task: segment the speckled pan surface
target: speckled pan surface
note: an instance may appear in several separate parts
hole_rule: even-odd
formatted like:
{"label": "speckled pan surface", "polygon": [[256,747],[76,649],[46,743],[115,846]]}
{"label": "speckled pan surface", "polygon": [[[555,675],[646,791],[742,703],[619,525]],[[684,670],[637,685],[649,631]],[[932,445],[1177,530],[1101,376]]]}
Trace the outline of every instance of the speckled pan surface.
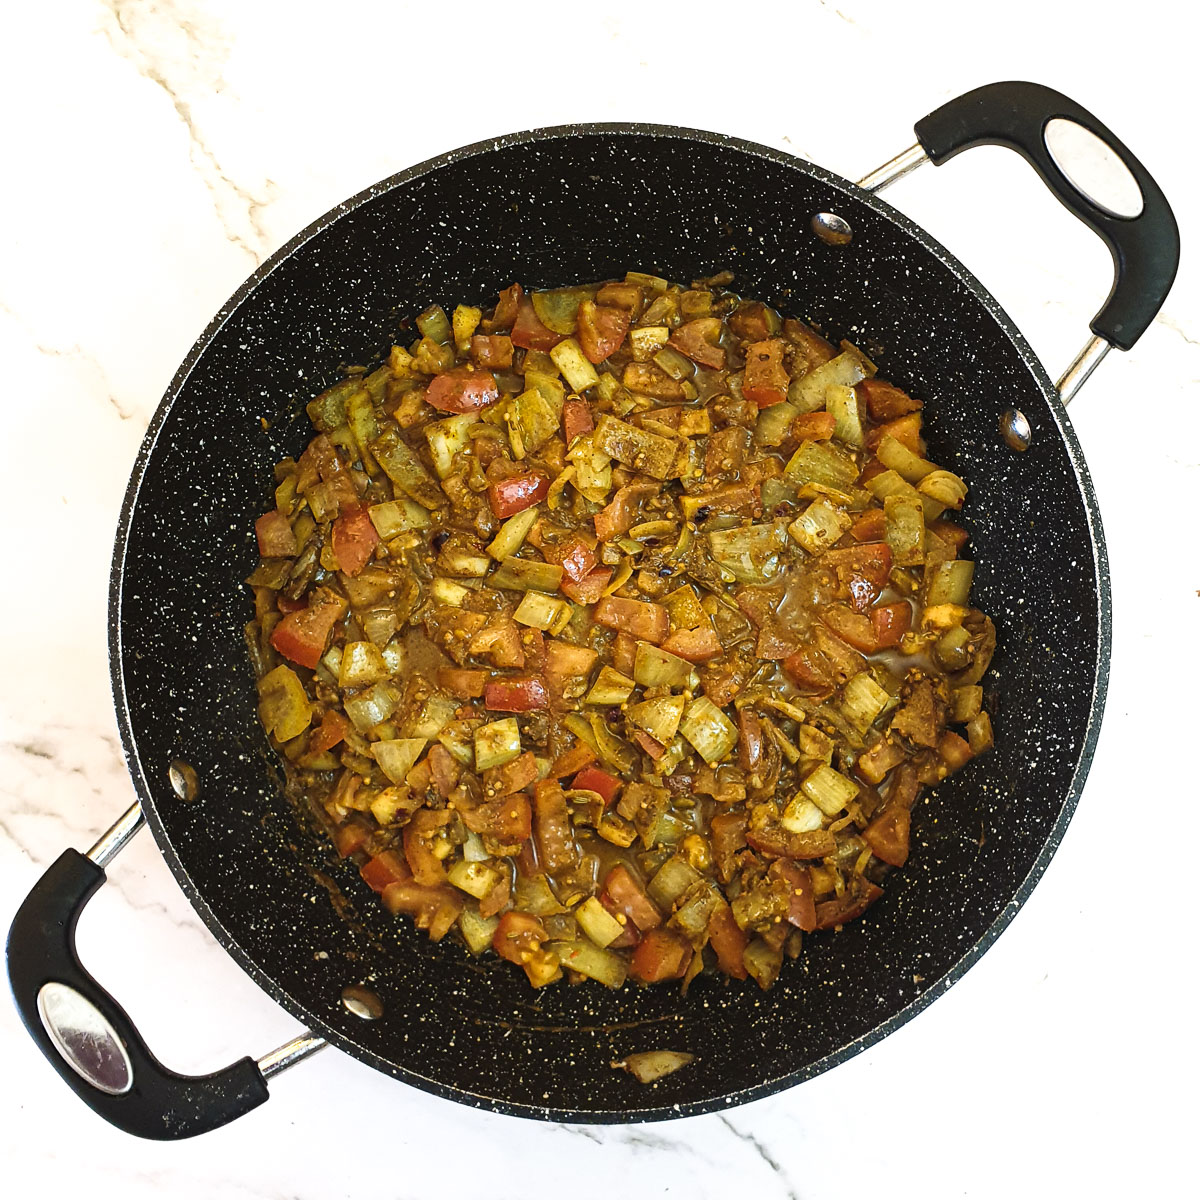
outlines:
{"label": "speckled pan surface", "polygon": [[[825,1070],[907,1020],[965,970],[1007,924],[1044,869],[1069,821],[1092,755],[1107,679],[1109,596],[1103,540],[1085,465],[1057,397],[1023,339],[979,284],[931,238],[879,201],[826,172],[758,145],[662,126],[600,126],[535,131],[456,151],[383,182],[314,223],[256,273],[213,321],[172,383],[148,433],[130,485],[114,560],[110,636],[115,699],[131,772],[157,841],[188,896],[220,941],[274,998],[345,1050],[409,1083],[457,1100],[518,1115],[585,1121],[649,1120],[705,1111],[757,1098]],[[839,933],[813,935],[773,990],[701,978],[683,1000],[674,988],[529,987],[506,963],[476,960],[450,941],[435,946],[377,905],[353,869],[307,839],[280,794],[278,767],[256,723],[254,684],[240,634],[252,606],[242,580],[256,562],[252,521],[270,505],[271,465],[308,441],[304,403],[351,364],[376,360],[398,335],[398,321],[435,301],[489,303],[513,279],[532,287],[620,275],[634,267],[684,281],[730,267],[741,290],[876,351],[882,374],[926,399],[931,457],[967,477],[978,604],[996,618],[1001,641],[988,684],[999,747],[934,792],[915,815],[913,856],[863,920]],[[692,1050],[698,1060],[649,1089],[608,1065],[628,1052],[657,1048]],[[998,412],[1016,403],[1032,421],[1035,442],[1024,456],[1007,451],[997,435]],[[368,983],[384,1000],[383,1019],[365,1023],[343,1010],[338,997],[347,983]],[[809,215],[832,208],[853,225],[852,244],[829,248],[809,231]],[[166,765],[178,757],[196,766],[202,794],[187,804],[170,791]]]}

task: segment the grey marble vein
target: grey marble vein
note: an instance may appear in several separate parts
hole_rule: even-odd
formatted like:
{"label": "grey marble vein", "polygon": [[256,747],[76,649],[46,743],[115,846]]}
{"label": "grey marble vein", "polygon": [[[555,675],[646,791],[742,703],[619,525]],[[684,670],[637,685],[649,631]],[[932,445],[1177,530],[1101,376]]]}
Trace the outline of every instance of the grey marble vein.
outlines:
{"label": "grey marble vein", "polygon": [[[277,186],[265,176],[257,193],[232,179],[200,127],[189,93],[210,94],[224,90],[220,70],[228,54],[229,44],[211,17],[202,10],[191,13],[187,5],[169,0],[104,0],[104,7],[112,19],[103,30],[115,52],[164,93],[187,132],[191,160],[211,196],[215,213],[228,241],[246,253],[258,266],[269,252],[273,242],[263,222],[263,211],[276,198]],[[181,34],[187,42],[185,55],[159,46],[172,33]],[[243,228],[236,227],[238,217]]]}
{"label": "grey marble vein", "polygon": [[800,1200],[799,1195],[784,1168],[771,1152],[766,1145],[750,1132],[740,1129],[724,1114],[717,1114],[717,1120],[722,1124],[740,1141],[750,1146],[777,1177],[789,1200]]}

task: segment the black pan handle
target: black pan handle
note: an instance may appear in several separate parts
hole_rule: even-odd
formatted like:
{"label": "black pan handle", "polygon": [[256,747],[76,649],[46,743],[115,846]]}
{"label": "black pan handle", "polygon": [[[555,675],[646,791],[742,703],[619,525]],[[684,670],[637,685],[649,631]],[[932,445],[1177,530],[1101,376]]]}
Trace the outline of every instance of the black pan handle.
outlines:
{"label": "black pan handle", "polygon": [[263,1103],[269,1097],[266,1082],[256,1062],[248,1057],[208,1076],[188,1077],[167,1069],[153,1056],[126,1012],[82,966],[75,949],[75,926],[87,902],[106,880],[105,870],[90,858],[68,848],[42,876],[16,914],[7,943],[7,967],[16,1004],[27,1031],[67,1084],[92,1110],[122,1130],[149,1139],[172,1140],[190,1137],[218,1128]]}
{"label": "black pan handle", "polygon": [[[1130,349],[1151,323],[1163,303],[1176,274],[1180,249],[1177,223],[1165,196],[1149,172],[1112,132],[1083,107],[1053,89],[1035,83],[1014,81],[989,84],[952,100],[919,121],[914,128],[921,146],[933,164],[940,165],[964,150],[980,145],[1003,145],[1023,155],[1065,207],[1092,229],[1106,243],[1114,259],[1115,277],[1113,289],[1091,324],[1092,332],[1122,350]],[[1141,190],[1143,206],[1137,217],[1116,216],[1084,195],[1052,159],[1045,138],[1046,126],[1057,117],[1074,122],[1101,139],[1121,160]]]}

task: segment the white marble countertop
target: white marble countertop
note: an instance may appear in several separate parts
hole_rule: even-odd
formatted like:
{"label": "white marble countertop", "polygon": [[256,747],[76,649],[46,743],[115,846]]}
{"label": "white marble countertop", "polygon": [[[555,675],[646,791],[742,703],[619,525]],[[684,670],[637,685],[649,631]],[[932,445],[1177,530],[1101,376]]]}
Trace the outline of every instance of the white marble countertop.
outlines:
{"label": "white marble countertop", "polygon": [[[455,5],[431,8],[352,0],[337,5],[224,0],[70,0],[7,6],[0,20],[0,149],[10,179],[0,198],[0,344],[3,478],[19,518],[5,528],[6,560],[19,567],[0,597],[0,915],[5,923],[41,871],[67,845],[84,848],[132,802],[109,694],[105,624],[110,550],[129,469],[162,390],[210,316],[258,263],[322,211],[378,179],[448,148],[510,130],[580,120],[645,120],[721,130],[803,155],[853,179],[911,143],[912,122],[956,93],[995,79],[1030,78],[1058,87],[1091,108],[1136,150],[1172,199],[1184,234],[1185,268],[1158,321],[1130,355],[1112,355],[1070,410],[1096,481],[1112,562],[1115,636],[1106,724],[1080,809],[1052,866],[1009,930],[960,984],[886,1041],[803,1087],[725,1114],[645,1127],[555,1127],[475,1112],[404,1087],[331,1050],[279,1080],[266,1107],[205,1139],[173,1145],[140,1143],[104,1125],[71,1096],[29,1043],[9,1002],[0,1003],[0,1041],[7,1080],[0,1103],[0,1151],[12,1195],[203,1198],[516,1197],[553,1184],[579,1195],[826,1197],[1183,1195],[1192,1179],[1195,957],[1187,924],[1200,802],[1194,767],[1172,747],[1191,734],[1200,615],[1196,490],[1200,483],[1200,308],[1189,258],[1196,206],[1194,39],[1178,28],[1180,7],[1151,0],[1113,26],[1102,11],[1015,0],[1001,7],[851,0],[770,5],[713,15],[703,6]],[[80,952],[176,1070],[199,1071],[271,1048],[298,1030],[239,970],[192,912],[146,833],[119,859],[80,927]],[[1110,282],[1108,254],[1058,207],[1016,157],[989,149],[902,182],[887,197],[960,255],[1015,317],[1054,375],[1072,358]]]}

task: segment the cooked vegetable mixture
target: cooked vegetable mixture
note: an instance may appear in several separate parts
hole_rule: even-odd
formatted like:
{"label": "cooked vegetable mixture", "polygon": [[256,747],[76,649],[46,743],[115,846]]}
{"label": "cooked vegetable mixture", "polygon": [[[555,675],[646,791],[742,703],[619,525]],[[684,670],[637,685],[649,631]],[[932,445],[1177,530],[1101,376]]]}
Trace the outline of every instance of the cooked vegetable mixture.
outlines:
{"label": "cooked vegetable mixture", "polygon": [[372,372],[355,372],[307,405],[318,434],[299,458],[276,466],[275,507],[256,523],[261,562],[250,578],[257,612],[246,633],[258,677],[261,720],[287,761],[289,784],[392,912],[408,914],[435,942],[453,931],[475,955],[492,951],[522,968],[534,986],[588,977],[610,986],[691,978],[713,970],[769,988],[805,933],[836,928],[862,915],[909,853],[910,812],[921,791],[993,745],[980,682],[994,650],[993,623],[968,601],[974,564],[961,556],[967,534],[944,515],[964,504],[965,481],[925,458],[920,400],[881,379],[864,353],[732,292],[729,272],[683,287],[633,271],[621,281],[529,293],[514,283],[491,309],[431,307],[415,319],[419,336]]}

